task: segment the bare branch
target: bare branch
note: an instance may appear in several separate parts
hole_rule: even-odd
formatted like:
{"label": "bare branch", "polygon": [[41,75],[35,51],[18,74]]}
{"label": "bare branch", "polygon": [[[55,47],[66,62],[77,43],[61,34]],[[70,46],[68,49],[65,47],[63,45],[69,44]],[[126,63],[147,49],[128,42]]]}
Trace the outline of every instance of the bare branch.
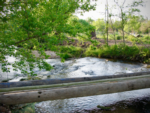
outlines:
{"label": "bare branch", "polygon": [[118,3],[119,2],[115,2],[117,1],[115,0],[114,1],[117,5],[120,9],[121,8]]}
{"label": "bare branch", "polygon": [[122,3],[122,7],[123,7],[126,1],[127,0],[124,0],[123,5]]}

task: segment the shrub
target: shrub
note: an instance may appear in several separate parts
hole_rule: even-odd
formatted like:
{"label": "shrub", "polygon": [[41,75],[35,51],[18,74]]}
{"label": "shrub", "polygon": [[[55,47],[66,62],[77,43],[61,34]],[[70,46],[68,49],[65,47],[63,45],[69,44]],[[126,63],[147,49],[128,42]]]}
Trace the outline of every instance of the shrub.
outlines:
{"label": "shrub", "polygon": [[131,47],[126,45],[125,47],[123,44],[119,44],[121,45],[104,46],[100,47],[102,48],[92,49],[91,47],[87,48],[86,53],[85,51],[85,56],[101,57],[106,58],[121,59],[135,61],[147,62],[150,60],[146,60],[149,58],[150,53],[149,49],[146,48],[142,49],[144,48],[140,48],[137,46],[133,46]]}
{"label": "shrub", "polygon": [[122,38],[122,36],[117,36],[117,40],[121,40]]}
{"label": "shrub", "polygon": [[66,59],[70,58],[71,57],[80,57],[83,51],[83,49],[79,47],[71,46],[63,46],[59,48],[59,54],[61,58]]}
{"label": "shrub", "polygon": [[150,36],[145,36],[144,38],[148,40],[150,40]]}
{"label": "shrub", "polygon": [[127,40],[132,41],[134,41],[135,37],[131,35],[130,34],[127,38]]}

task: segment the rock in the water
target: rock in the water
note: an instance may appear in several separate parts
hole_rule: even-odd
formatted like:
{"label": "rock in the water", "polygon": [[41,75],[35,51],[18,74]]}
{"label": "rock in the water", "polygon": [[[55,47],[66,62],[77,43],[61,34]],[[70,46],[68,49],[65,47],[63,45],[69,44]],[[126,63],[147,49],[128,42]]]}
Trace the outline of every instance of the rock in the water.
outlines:
{"label": "rock in the water", "polygon": [[150,65],[147,65],[147,68],[150,68]]}
{"label": "rock in the water", "polygon": [[0,113],[11,113],[11,111],[6,107],[2,105],[0,105]]}

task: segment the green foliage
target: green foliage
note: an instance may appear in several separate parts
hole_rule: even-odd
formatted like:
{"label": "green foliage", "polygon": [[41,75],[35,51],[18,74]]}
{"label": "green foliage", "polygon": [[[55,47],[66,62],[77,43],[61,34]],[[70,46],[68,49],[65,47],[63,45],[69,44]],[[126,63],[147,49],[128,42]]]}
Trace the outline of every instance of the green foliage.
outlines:
{"label": "green foliage", "polygon": [[[16,0],[11,0],[4,4],[3,2],[2,8],[4,7],[8,10],[3,10],[0,14],[0,25],[1,23],[0,29],[1,27],[0,36],[0,62],[2,66],[3,71],[9,71],[9,70],[6,65],[12,65],[16,71],[20,69],[23,74],[28,75],[35,76],[34,72],[33,74],[33,69],[36,67],[40,68],[38,69],[43,69],[50,70],[52,67],[42,59],[41,58],[37,58],[33,55],[32,54],[32,50],[29,49],[34,49],[39,51],[40,57],[45,56],[45,58],[49,57],[45,54],[45,49],[49,49],[55,51],[59,49],[54,45],[58,45],[61,41],[66,39],[65,35],[63,34],[68,34],[71,36],[77,36],[81,33],[88,35],[90,34],[90,30],[94,28],[92,26],[84,27],[88,25],[85,21],[81,20],[75,20],[74,18],[74,22],[70,23],[68,22],[72,15],[78,9],[79,9],[83,12],[84,11],[88,11],[94,9],[95,9],[95,5],[91,5],[89,0],[88,1],[78,0],[24,0],[20,1]],[[11,64],[9,64],[7,60],[5,58],[6,55],[15,57],[18,59],[15,63]],[[76,21],[76,25],[72,24],[73,23],[75,23]],[[3,12],[6,15],[2,15]],[[16,48],[17,46],[22,48]],[[10,11],[9,13],[7,12]]]}
{"label": "green foliage", "polygon": [[140,29],[140,32],[146,34],[146,33],[150,33],[150,20],[146,20],[146,19],[142,21]]}
{"label": "green foliage", "polygon": [[116,20],[113,24],[114,27],[117,32],[122,28],[121,25],[121,21]]}
{"label": "green foliage", "polygon": [[0,11],[3,11],[3,7],[4,7],[6,0],[1,0],[0,3]]}
{"label": "green foliage", "polygon": [[[90,25],[91,24],[86,21],[87,20],[80,19],[76,18],[78,17],[72,16],[73,17],[69,18],[68,23],[70,25],[70,29],[72,26],[72,31],[75,32],[71,34],[68,34],[73,37],[77,36],[81,39],[87,39],[88,37],[88,40],[91,36],[90,37],[91,34],[90,33],[96,28],[94,26]],[[76,33],[77,34],[73,34],[75,33]]]}
{"label": "green foliage", "polygon": [[[82,41],[86,40],[91,41],[93,45],[88,48],[84,54],[84,55],[89,56],[119,58],[134,60],[139,59],[146,60],[150,52],[146,49],[140,49],[135,46],[131,47],[119,45],[98,48],[94,47],[99,43],[96,41],[91,39],[90,35],[91,31],[95,30],[101,34],[100,38],[101,37],[105,38],[105,24],[104,20],[100,19],[94,21],[90,18],[83,20],[73,15],[76,10],[80,9],[81,13],[87,11],[91,10],[95,10],[95,5],[91,5],[89,0],[20,0],[22,1],[14,0],[10,0],[6,2],[6,0],[1,0],[0,3],[0,62],[2,66],[2,70],[5,72],[9,72],[9,65],[12,65],[15,71],[20,70],[24,74],[30,76],[37,76],[33,72],[33,68],[37,67],[40,69],[44,69],[49,70],[53,68],[40,57],[44,57],[46,58],[50,57],[45,54],[45,50],[51,50],[56,52],[59,54],[63,61],[68,58],[73,57],[79,57],[83,55],[83,49],[76,47],[70,46],[64,47],[58,45],[65,41],[69,40],[66,36],[79,38]],[[143,3],[141,2],[134,1],[133,4],[128,6],[131,10],[123,10],[126,7],[118,5],[120,9],[121,13],[120,15],[121,21],[113,21],[114,30],[117,32],[121,30],[128,32],[134,31],[144,33],[149,33],[150,29],[150,21],[146,20],[140,17],[133,14],[140,11],[135,8]],[[16,62],[10,63],[6,60],[6,56],[14,56],[17,60]],[[149,37],[150,36],[146,36],[141,39],[145,44],[150,44]],[[39,50],[40,58],[35,57],[32,53],[32,50]],[[133,42],[138,42],[139,40],[138,38],[134,38],[129,35],[127,39]],[[119,41],[122,37],[116,34],[116,37]]]}
{"label": "green foliage", "polygon": [[84,54],[86,56],[99,57],[98,54],[98,49],[96,48],[97,47],[89,46],[86,50]]}
{"label": "green foliage", "polygon": [[130,41],[133,41],[134,42],[136,38],[134,36],[130,35],[126,38]]}
{"label": "green foliage", "polygon": [[128,32],[135,32],[139,33],[140,32],[141,22],[143,18],[142,17],[142,16],[128,15],[128,20],[126,25],[125,26],[125,31]]}
{"label": "green foliage", "polygon": [[150,44],[150,36],[145,36],[139,39],[141,40],[144,44]]}
{"label": "green foliage", "polygon": [[92,49],[94,48],[92,47],[87,48],[86,53],[85,51],[85,56],[89,56],[106,58],[121,59],[135,61],[148,62],[149,57],[150,53],[149,49],[147,48],[140,48],[136,46],[132,46],[132,47],[126,45],[125,47],[123,44],[119,44],[121,45],[104,46],[103,46],[100,48],[96,48]]}
{"label": "green foliage", "polygon": [[17,105],[13,107],[16,108],[11,110],[12,112],[13,113],[34,113],[35,111],[35,103],[31,103],[33,104],[26,104],[23,106],[19,105],[17,107]]}
{"label": "green foliage", "polygon": [[105,32],[105,21],[103,19],[99,19],[95,21],[93,21],[92,25],[95,26],[97,32],[98,31],[102,33]]}
{"label": "green foliage", "polygon": [[66,59],[74,57],[74,58],[77,57],[81,57],[82,55],[83,49],[79,47],[69,46],[63,46],[59,48],[59,52],[61,52],[59,54],[63,62],[65,59]]}
{"label": "green foliage", "polygon": [[150,36],[146,36],[144,37],[146,40],[150,40]]}
{"label": "green foliage", "polygon": [[89,17],[85,20],[89,23],[91,24],[95,21]]}
{"label": "green foliage", "polygon": [[127,40],[128,40],[134,43],[141,43],[141,42],[145,44],[150,44],[150,36],[146,36],[148,35],[141,37],[135,37],[131,35],[130,34],[127,38]]}
{"label": "green foliage", "polygon": [[[125,4],[126,0],[123,0],[122,4],[119,3],[119,0],[114,0],[114,1],[118,7],[120,11],[119,17],[121,20],[121,26],[118,27],[121,27],[122,34],[123,38],[123,42],[125,46],[125,34],[124,36],[125,32],[124,30],[131,30],[129,29],[126,27],[125,27],[128,22],[128,25],[131,25],[132,29],[134,29],[134,30],[140,27],[140,23],[137,24],[135,28],[134,26],[136,25],[133,26],[133,23],[134,25],[136,18],[137,20],[136,16],[133,16],[135,13],[140,12],[140,10],[136,8],[140,5],[142,5],[143,1],[135,1],[131,4],[128,4],[126,7]],[[130,21],[128,21],[129,17],[130,15]],[[127,8],[129,9],[126,9]],[[131,18],[132,17],[132,20]]]}
{"label": "green foliage", "polygon": [[123,37],[118,35],[117,38],[117,40],[121,40],[122,38]]}

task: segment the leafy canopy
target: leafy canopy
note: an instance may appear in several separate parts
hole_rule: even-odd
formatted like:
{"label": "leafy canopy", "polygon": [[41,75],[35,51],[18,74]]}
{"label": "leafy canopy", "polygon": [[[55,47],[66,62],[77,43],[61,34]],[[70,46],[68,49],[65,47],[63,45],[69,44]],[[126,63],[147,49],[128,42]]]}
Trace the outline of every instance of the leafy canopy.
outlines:
{"label": "leafy canopy", "polygon": [[[89,30],[92,30],[92,27],[89,27],[85,28],[85,23],[81,20],[77,21],[75,26],[71,23],[76,21],[69,22],[69,20],[75,12],[76,10],[87,11],[94,9],[95,9],[95,5],[91,5],[89,0],[19,0],[21,1],[15,0],[9,0],[11,1],[7,2],[4,0],[0,6],[2,10],[0,10],[0,29],[1,27],[0,36],[0,62],[2,66],[3,71],[9,71],[9,70],[6,65],[12,65],[16,71],[20,69],[23,74],[34,75],[33,70],[36,66],[40,69],[44,69],[49,70],[52,68],[49,64],[42,59],[34,56],[31,49],[38,50],[40,54],[40,57],[44,56],[45,58],[49,58],[48,57],[45,53],[45,48],[48,48],[49,50],[58,51],[57,46],[59,42],[67,38],[65,36],[66,33],[73,37],[78,36],[83,30],[86,35],[89,35]],[[18,60],[12,64],[11,64],[6,60],[6,56],[13,56],[17,58]]]}
{"label": "leafy canopy", "polygon": [[98,19],[92,23],[94,27],[95,26],[96,27],[96,31],[105,32],[105,21],[102,19]]}

